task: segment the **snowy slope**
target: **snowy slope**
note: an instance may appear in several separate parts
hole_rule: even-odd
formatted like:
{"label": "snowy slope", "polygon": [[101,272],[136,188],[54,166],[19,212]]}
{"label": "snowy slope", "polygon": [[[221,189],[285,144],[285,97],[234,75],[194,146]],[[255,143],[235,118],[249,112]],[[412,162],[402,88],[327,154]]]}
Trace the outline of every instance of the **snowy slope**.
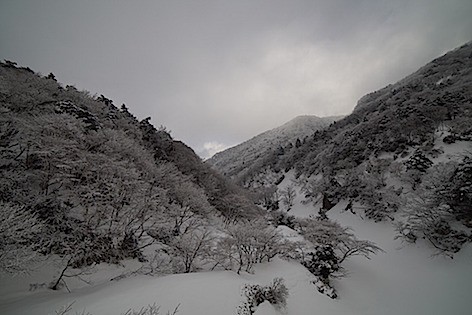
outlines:
{"label": "snowy slope", "polygon": [[270,152],[290,143],[295,144],[297,139],[302,140],[316,131],[326,127],[341,117],[328,117],[320,118],[316,116],[299,116],[288,122],[283,125],[260,134],[236,146],[216,154],[206,162],[223,174],[232,177],[236,177],[248,166],[254,165],[257,161],[262,159]]}
{"label": "snowy slope", "polygon": [[[279,259],[257,266],[254,274],[237,274],[230,271],[218,271],[157,277],[137,276],[117,281],[106,281],[91,287],[85,286],[70,293],[64,292],[43,291],[17,293],[16,297],[6,294],[8,279],[1,280],[0,314],[52,314],[62,306],[75,301],[72,313],[85,311],[94,314],[121,314],[132,308],[136,309],[155,303],[161,306],[162,314],[180,304],[178,315],[217,315],[236,314],[236,309],[241,301],[240,288],[245,283],[269,284],[275,277],[284,277],[290,294],[287,305],[286,314],[301,315],[322,314],[395,315],[402,314],[433,315],[448,314],[463,315],[470,314],[470,292],[472,288],[472,247],[468,246],[458,253],[453,260],[445,257],[431,257],[430,249],[424,244],[406,246],[395,240],[393,227],[387,223],[374,224],[347,212],[340,211],[344,205],[340,204],[329,212],[330,217],[344,225],[352,226],[359,238],[372,240],[382,247],[385,252],[374,256],[370,261],[360,257],[352,257],[345,265],[350,275],[334,282],[341,298],[334,300],[318,293],[310,281],[313,277],[307,270],[297,263]],[[271,315],[282,314],[265,302],[257,309],[256,315]],[[295,214],[308,215],[306,207],[297,203],[291,212]],[[24,292],[28,285],[27,279],[17,278],[16,283],[24,282]]]}

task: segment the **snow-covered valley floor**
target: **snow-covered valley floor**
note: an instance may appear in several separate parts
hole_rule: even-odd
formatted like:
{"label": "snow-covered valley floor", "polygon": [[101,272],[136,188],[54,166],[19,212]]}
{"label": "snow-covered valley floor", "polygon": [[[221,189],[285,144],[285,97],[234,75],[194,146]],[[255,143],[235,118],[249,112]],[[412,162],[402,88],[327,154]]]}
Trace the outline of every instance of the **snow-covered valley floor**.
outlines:
{"label": "snow-covered valley floor", "polygon": [[[439,314],[470,315],[470,293],[472,289],[472,246],[465,248],[452,259],[445,257],[431,257],[432,250],[424,244],[403,246],[400,242],[394,240],[394,229],[390,224],[366,221],[348,212],[340,213],[341,204],[329,213],[331,218],[354,229],[359,238],[374,241],[385,251],[367,260],[361,257],[353,257],[344,264],[349,273],[347,277],[336,280],[334,284],[339,294],[339,299],[333,300],[319,293],[311,282],[313,276],[298,263],[279,259],[257,266],[254,274],[238,274],[228,271],[219,271],[172,275],[160,277],[133,276],[117,281],[102,280],[91,286],[82,284],[70,293],[65,291],[57,292],[42,288],[32,292],[28,291],[30,282],[51,281],[51,275],[34,275],[30,278],[2,278],[0,286],[0,314],[53,314],[63,306],[74,302],[73,309],[69,314],[81,313],[100,314],[121,314],[130,309],[137,309],[155,303],[161,306],[161,315],[179,305],[178,315],[215,315],[236,314],[236,309],[242,300],[240,289],[244,283],[268,284],[276,277],[283,277],[289,290],[287,309],[281,313],[297,315],[312,314],[332,315],[339,314],[379,315],[418,314],[430,315]],[[266,302],[260,306],[256,315],[282,314]],[[308,207],[298,204],[290,213],[302,216],[307,214]],[[117,267],[111,267],[104,274]]]}

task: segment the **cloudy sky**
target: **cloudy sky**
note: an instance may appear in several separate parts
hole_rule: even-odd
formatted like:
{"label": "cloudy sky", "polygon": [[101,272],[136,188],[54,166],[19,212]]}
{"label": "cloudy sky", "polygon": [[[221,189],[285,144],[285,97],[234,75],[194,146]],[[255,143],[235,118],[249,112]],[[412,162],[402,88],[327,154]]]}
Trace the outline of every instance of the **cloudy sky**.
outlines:
{"label": "cloudy sky", "polygon": [[53,72],[60,82],[107,96],[119,106],[124,102],[139,119],[151,116],[155,126],[165,125],[176,139],[184,141],[203,157],[216,150],[239,143],[259,133],[282,124],[298,115],[307,114],[321,116],[349,114],[361,96],[402,78],[436,57],[472,39],[472,1],[468,0],[262,0],[114,1],[32,0],[0,0],[0,59],[12,60],[44,74]]}

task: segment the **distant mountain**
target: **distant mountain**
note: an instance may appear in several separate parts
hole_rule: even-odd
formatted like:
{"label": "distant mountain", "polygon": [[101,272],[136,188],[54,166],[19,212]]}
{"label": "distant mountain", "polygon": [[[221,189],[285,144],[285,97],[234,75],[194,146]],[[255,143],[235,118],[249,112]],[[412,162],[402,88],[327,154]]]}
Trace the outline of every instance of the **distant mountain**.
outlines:
{"label": "distant mountain", "polygon": [[328,126],[341,117],[328,117],[322,118],[315,116],[304,115],[306,116],[299,116],[281,126],[262,133],[236,146],[218,153],[205,162],[225,175],[240,180],[244,173],[264,160],[266,156],[271,154],[287,146],[300,146],[305,137],[312,135],[315,132]]}
{"label": "distant mountain", "polygon": [[396,83],[362,97],[355,108],[353,113],[308,137],[298,145],[290,144],[271,154],[266,154],[264,149],[251,151],[252,156],[265,155],[263,162],[253,166],[245,173],[244,186],[255,187],[277,185],[289,170],[293,171],[307,203],[313,202],[325,212],[343,199],[347,205],[346,209],[377,221],[384,220],[396,221],[399,237],[412,243],[418,239],[426,239],[440,252],[457,252],[463,243],[472,240],[470,235],[472,224],[472,43],[468,43],[432,61],[414,73]]}

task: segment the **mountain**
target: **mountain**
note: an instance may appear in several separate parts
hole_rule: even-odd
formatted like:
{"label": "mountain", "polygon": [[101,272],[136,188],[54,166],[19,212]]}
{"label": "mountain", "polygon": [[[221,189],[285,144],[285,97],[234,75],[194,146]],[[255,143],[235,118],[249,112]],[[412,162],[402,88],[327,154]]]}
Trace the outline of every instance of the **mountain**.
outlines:
{"label": "mountain", "polygon": [[102,262],[117,262],[125,258],[147,259],[141,251],[156,240],[168,240],[170,236],[181,237],[190,230],[198,230],[207,222],[214,220],[229,222],[242,218],[248,219],[260,215],[261,210],[255,206],[248,193],[205,165],[192,149],[181,142],[175,141],[165,129],[156,129],[150,122],[150,118],[139,121],[128,110],[124,104],[119,109],[104,95],[93,96],[72,86],[63,87],[52,74],[44,77],[27,68],[17,66],[13,61],[0,62],[0,235],[0,270],[13,270],[22,269],[16,263],[27,257],[25,248],[47,257],[55,255],[69,259],[67,266],[80,267]]}
{"label": "mountain", "polygon": [[470,238],[470,228],[472,224],[472,43],[468,43],[432,61],[414,73],[396,83],[362,97],[351,114],[306,138],[299,146],[287,145],[278,151],[266,155],[264,161],[245,174],[246,186],[277,185],[290,169],[295,173],[296,183],[301,188],[307,203],[313,203],[324,213],[343,199],[347,204],[346,209],[377,221],[396,221],[399,237],[408,242],[425,239],[440,252],[457,252]]}
{"label": "mountain", "polygon": [[[288,258],[320,279],[313,288],[335,299],[337,294],[331,280],[347,257],[359,255],[368,257],[382,250],[372,242],[360,239],[336,222],[319,222],[312,218],[302,218],[292,225],[293,231],[304,242],[292,241],[279,226],[285,215],[276,211],[268,212],[256,204],[260,195],[238,186],[202,162],[192,149],[180,141],[175,141],[164,127],[157,129],[150,122],[150,117],[139,121],[124,104],[118,109],[108,97],[94,95],[71,86],[62,86],[52,73],[45,77],[8,60],[0,64],[0,276],[9,278],[7,285],[2,279],[0,291],[10,295],[14,276],[31,271],[35,276],[26,276],[30,284],[30,294],[39,289],[68,290],[79,281],[92,285],[85,277],[113,280],[138,274],[153,275],[219,270],[232,271],[237,275],[253,272],[256,263],[268,263],[277,256]],[[269,303],[284,305],[288,293],[283,279],[274,279],[273,285],[255,288],[241,308],[252,313],[250,302],[265,298]],[[307,117],[296,120],[274,131],[275,137],[283,138],[293,129],[306,130]],[[136,266],[113,278],[99,271],[106,265],[130,264]],[[297,147],[302,141],[294,141]]]}
{"label": "mountain", "polygon": [[395,159],[436,140],[438,130],[449,135],[445,141],[466,140],[471,138],[472,94],[472,53],[471,42],[434,60],[414,73],[396,83],[362,97],[358,102],[353,113],[335,122],[327,128],[316,132],[297,147],[285,146],[280,154],[273,155],[264,166],[271,166],[277,170],[294,169],[298,175],[310,176],[321,173],[330,173],[356,167],[372,158],[377,158],[382,154],[391,154]]}
{"label": "mountain", "polygon": [[281,126],[262,133],[236,146],[218,153],[205,162],[223,174],[230,177],[241,180],[245,172],[264,161],[265,157],[278,150],[289,145],[300,146],[305,137],[312,135],[315,132],[328,126],[341,117],[328,117],[322,118],[315,116],[304,115],[306,116],[299,116]]}
{"label": "mountain", "polygon": [[296,169],[299,174],[309,175],[322,172],[327,173],[341,169],[358,166],[372,157],[377,157],[383,153],[391,153],[395,158],[435,141],[436,131],[450,132],[452,142],[454,139],[469,140],[471,135],[472,97],[472,47],[469,43],[434,60],[403,80],[367,95],[360,99],[352,114],[336,122],[328,128],[314,135],[299,148],[292,149],[280,159]]}
{"label": "mountain", "polygon": [[[165,297],[166,308],[198,309],[197,314],[209,314],[207,301],[224,300],[212,313],[252,314],[259,305],[262,312],[281,310],[296,314],[310,313],[321,304],[327,312],[345,313],[355,304],[359,314],[386,312],[395,314],[412,311],[423,315],[442,308],[462,314],[468,314],[466,293],[470,284],[470,244],[472,237],[472,47],[469,43],[436,59],[403,80],[363,97],[351,114],[303,138],[298,137],[258,153],[270,139],[284,138],[288,130],[306,130],[306,117],[298,119],[252,145],[243,168],[234,177],[251,191],[241,188],[200,160],[190,147],[172,138],[165,128],[154,128],[149,119],[137,120],[124,104],[118,109],[110,99],[59,84],[52,73],[45,77],[9,61],[0,63],[0,278],[0,313],[66,314],[73,308],[67,296],[76,296],[79,307],[90,305],[97,314],[158,312],[158,305],[141,306],[152,301],[141,295],[155,287]],[[377,304],[367,303],[362,297],[371,294],[371,287],[384,288]],[[401,293],[411,286],[423,292],[420,300]],[[120,301],[103,309],[103,297]],[[430,259],[431,253],[456,259]],[[432,290],[420,290],[425,281],[430,281]],[[73,295],[59,294],[48,290],[68,290]],[[149,275],[182,274],[152,279]],[[209,286],[203,291],[200,283],[210,279]],[[183,275],[201,270],[208,271],[199,275]],[[353,278],[339,279],[352,271]],[[318,296],[316,291],[337,301]],[[149,281],[147,287],[141,290],[143,281]],[[404,243],[417,243],[405,249]],[[242,301],[238,291],[243,284]],[[434,303],[421,303],[434,297]],[[22,278],[16,275],[31,272]],[[457,286],[458,278],[465,284]]]}

